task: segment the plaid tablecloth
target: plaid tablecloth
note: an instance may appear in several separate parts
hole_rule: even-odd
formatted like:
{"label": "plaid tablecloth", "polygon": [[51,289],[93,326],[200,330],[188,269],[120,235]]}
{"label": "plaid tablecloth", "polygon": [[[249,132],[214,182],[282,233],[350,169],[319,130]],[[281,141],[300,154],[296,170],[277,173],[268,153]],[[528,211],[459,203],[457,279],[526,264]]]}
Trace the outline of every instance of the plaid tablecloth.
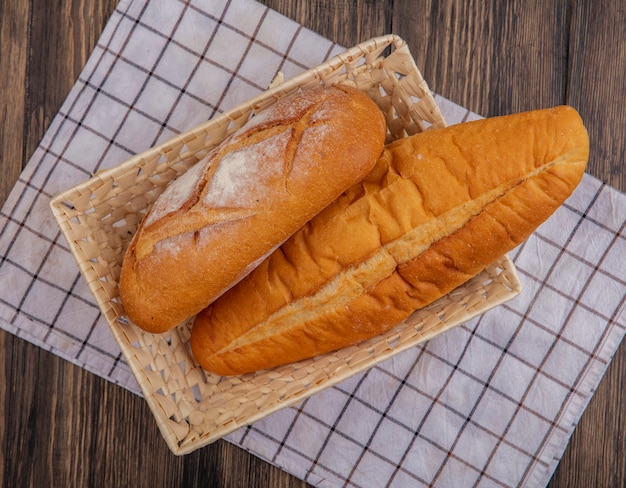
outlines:
{"label": "plaid tablecloth", "polygon": [[[543,486],[548,482],[574,428],[623,337],[626,326],[625,316],[626,196],[587,174],[576,192],[556,214],[512,254],[525,289],[518,298],[415,349],[406,352],[340,384],[229,435],[227,439],[316,486]],[[131,156],[189,128],[263,91],[279,71],[290,77],[339,53],[344,49],[252,0],[202,2],[121,0],[84,69],[0,212],[0,325],[8,331],[139,394],[139,388],[97,308],[48,209],[51,196],[81,182],[100,169],[117,165]],[[438,95],[437,100],[449,124],[478,117]]]}

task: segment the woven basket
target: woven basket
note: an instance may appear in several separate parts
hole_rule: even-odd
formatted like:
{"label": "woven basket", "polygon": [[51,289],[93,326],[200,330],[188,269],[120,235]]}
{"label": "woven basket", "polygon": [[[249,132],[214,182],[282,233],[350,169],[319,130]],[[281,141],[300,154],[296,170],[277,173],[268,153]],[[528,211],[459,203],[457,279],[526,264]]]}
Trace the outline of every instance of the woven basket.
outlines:
{"label": "woven basket", "polygon": [[444,120],[404,41],[392,35],[370,40],[301,75],[272,87],[258,97],[166,143],[137,155],[119,166],[99,173],[87,181],[59,195],[51,201],[51,207],[81,271],[137,380],[170,449],[176,454],[186,454],[279,409],[301,402],[305,398],[465,321],[515,296],[521,289],[512,261],[505,256],[472,280],[381,336],[358,345],[316,358],[258,373],[225,378],[206,373],[197,364],[189,352],[190,320],[165,334],[150,334],[126,322],[118,291],[118,279],[125,249],[143,216],[168,183],[202,158],[209,150],[242,125],[256,112],[292,91],[322,84],[346,83],[363,90],[379,105],[387,119],[389,141],[433,127],[445,126]]}

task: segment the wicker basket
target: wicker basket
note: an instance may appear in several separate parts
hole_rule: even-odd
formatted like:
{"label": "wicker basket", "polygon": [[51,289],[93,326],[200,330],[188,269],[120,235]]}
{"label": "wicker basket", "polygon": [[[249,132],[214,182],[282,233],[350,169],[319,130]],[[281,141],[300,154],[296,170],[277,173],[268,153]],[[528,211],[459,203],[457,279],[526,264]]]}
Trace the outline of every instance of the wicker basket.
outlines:
{"label": "wicker basket", "polygon": [[195,362],[189,351],[190,321],[161,336],[147,333],[126,321],[118,292],[118,278],[126,245],[147,210],[169,182],[202,158],[208,150],[238,128],[256,112],[288,93],[320,84],[348,83],[368,93],[382,109],[387,118],[389,141],[433,127],[445,126],[444,120],[405,43],[395,35],[370,40],[299,76],[273,87],[258,97],[164,144],[137,155],[119,166],[99,173],[87,181],[59,195],[51,201],[52,211],[93,294],[142,390],[169,448],[176,454],[186,454],[279,409],[301,402],[305,398],[465,321],[515,296],[521,288],[512,262],[505,256],[478,276],[382,336],[352,347],[316,358],[258,373],[225,378],[205,373]]}

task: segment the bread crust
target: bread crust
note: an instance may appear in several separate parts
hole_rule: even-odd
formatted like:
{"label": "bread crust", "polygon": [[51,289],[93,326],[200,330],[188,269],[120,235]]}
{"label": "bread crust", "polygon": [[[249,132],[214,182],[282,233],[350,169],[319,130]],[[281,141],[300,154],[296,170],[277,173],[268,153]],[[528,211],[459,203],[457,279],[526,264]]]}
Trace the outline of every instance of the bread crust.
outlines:
{"label": "bread crust", "polygon": [[147,214],[125,253],[120,280],[120,296],[130,321],[147,331],[163,332],[192,317],[237,282],[300,227],[371,170],[383,148],[386,131],[384,116],[374,102],[362,92],[346,86],[316,88],[287,96],[255,116],[239,130],[165,190]]}
{"label": "bread crust", "polygon": [[580,116],[570,107],[565,106],[470,122],[405,138],[387,146],[375,167],[362,182],[353,186],[267,258],[254,272],[197,316],[192,329],[191,346],[195,358],[206,370],[225,375],[256,371],[326,353],[378,335],[460,285],[523,241],[563,203],[582,178],[588,156],[588,137]]}

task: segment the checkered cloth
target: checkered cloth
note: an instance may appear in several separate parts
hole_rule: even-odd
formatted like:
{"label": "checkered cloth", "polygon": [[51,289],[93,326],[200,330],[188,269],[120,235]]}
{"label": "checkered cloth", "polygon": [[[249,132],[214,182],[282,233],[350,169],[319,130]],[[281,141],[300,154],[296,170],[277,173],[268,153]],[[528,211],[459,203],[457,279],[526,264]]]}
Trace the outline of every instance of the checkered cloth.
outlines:
{"label": "checkered cloth", "polygon": [[[626,326],[625,310],[626,196],[587,174],[575,193],[544,226],[511,253],[525,288],[519,297],[412,350],[406,352],[307,399],[298,406],[284,409],[232,434],[227,439],[316,486],[543,486],[548,482],[574,428],[623,337]],[[122,0],[114,12],[84,70],[14,188],[0,213],[0,325],[7,330],[140,395],[139,389],[81,276],[47,206],[52,195],[82,182],[98,170],[113,166],[263,91],[280,70],[288,78],[344,50],[252,0],[209,2]],[[478,117],[441,97],[436,97],[449,124]]]}

